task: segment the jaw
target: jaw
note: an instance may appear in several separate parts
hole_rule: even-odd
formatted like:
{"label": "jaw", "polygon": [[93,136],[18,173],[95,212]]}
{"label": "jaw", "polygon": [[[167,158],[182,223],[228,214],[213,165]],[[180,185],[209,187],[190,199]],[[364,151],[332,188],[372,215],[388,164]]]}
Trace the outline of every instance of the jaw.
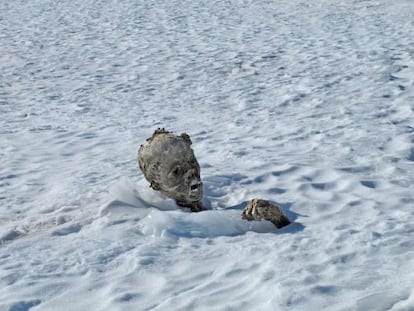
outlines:
{"label": "jaw", "polygon": [[181,204],[190,205],[198,202],[201,201],[202,197],[202,192],[196,192],[198,193],[193,193],[189,194],[189,193],[177,196],[175,200]]}
{"label": "jaw", "polygon": [[163,192],[169,197],[177,201],[177,202],[181,202],[185,204],[191,204],[191,203],[200,201],[202,198],[203,192],[201,187],[200,187],[196,189],[191,189],[191,187],[176,187],[172,188],[162,189]]}
{"label": "jaw", "polygon": [[187,191],[179,193],[175,193],[174,197],[178,205],[182,206],[189,207],[192,205],[196,204],[201,201],[203,193],[202,188],[201,186],[196,189],[189,187]]}
{"label": "jaw", "polygon": [[202,189],[202,185],[199,181],[196,188],[192,186],[189,187],[188,193],[188,197],[189,201],[193,202],[197,202],[201,200],[202,198],[203,193]]}
{"label": "jaw", "polygon": [[169,189],[169,191],[170,197],[174,198],[176,201],[181,202],[188,204],[189,204],[200,201],[202,199],[203,193],[202,183],[198,180],[187,185],[183,185],[172,188]]}
{"label": "jaw", "polygon": [[206,210],[206,208],[204,207],[200,201],[187,203],[182,202],[178,201],[176,201],[176,204],[181,207],[188,208],[192,211],[190,212],[198,212]]}

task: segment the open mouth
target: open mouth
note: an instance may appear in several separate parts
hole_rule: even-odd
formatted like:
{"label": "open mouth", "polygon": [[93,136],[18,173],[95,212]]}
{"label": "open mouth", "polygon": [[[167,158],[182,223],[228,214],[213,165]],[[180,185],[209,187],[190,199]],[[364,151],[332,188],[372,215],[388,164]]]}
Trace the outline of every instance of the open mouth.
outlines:
{"label": "open mouth", "polygon": [[189,198],[193,201],[198,201],[201,199],[202,195],[202,184],[201,182],[198,182],[191,184],[189,188]]}

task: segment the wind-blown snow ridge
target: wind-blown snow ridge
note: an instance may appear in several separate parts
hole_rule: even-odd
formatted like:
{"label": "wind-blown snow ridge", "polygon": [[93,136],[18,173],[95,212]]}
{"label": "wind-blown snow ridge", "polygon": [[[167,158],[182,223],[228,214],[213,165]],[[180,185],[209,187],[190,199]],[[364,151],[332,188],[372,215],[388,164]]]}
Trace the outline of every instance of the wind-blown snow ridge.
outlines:
{"label": "wind-blown snow ridge", "polygon": [[[343,310],[414,311],[413,185],[414,181],[414,4],[408,0],[249,1],[89,1],[18,0],[0,3],[0,311],[53,310]],[[190,134],[201,171],[208,211],[194,214],[176,208],[174,202],[151,190],[137,168],[136,157],[138,148],[157,126]],[[239,219],[244,203],[256,196],[279,203],[294,223],[280,231],[268,222],[249,223]]]}

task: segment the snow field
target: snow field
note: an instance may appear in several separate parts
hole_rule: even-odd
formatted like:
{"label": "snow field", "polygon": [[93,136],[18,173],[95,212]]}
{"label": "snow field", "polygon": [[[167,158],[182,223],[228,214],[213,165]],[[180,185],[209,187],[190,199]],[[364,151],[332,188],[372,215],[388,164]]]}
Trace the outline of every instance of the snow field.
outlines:
{"label": "snow field", "polygon": [[[314,3],[298,1],[146,1],[17,1],[0,3],[0,311],[53,310],[368,310],[414,311],[413,273],[414,93],[414,5],[408,0],[347,1],[325,0]],[[204,202],[211,210],[195,214],[180,211],[172,201],[149,189],[135,162],[138,147],[158,127],[190,134],[201,169],[205,194]],[[268,222],[251,223],[240,220],[241,210],[252,197],[261,197],[279,203],[294,223],[278,231]]]}

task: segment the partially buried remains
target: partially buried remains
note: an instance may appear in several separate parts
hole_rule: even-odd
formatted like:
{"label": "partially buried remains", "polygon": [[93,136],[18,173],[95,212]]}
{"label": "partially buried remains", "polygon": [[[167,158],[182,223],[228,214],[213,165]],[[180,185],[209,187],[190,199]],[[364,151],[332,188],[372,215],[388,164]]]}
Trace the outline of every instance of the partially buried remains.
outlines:
{"label": "partially buried remains", "polygon": [[[150,187],[155,190],[160,191],[169,197],[175,200],[178,206],[190,208],[192,212],[198,212],[205,209],[201,203],[203,193],[202,182],[200,176],[200,166],[191,147],[192,142],[189,136],[185,133],[177,136],[168,131],[158,128],[153,134],[144,144],[140,146],[138,153],[138,164],[146,179],[150,183]],[[249,221],[253,220],[257,221],[262,220],[270,221],[278,228],[284,227],[290,223],[289,219],[285,216],[279,206],[266,200],[258,199],[252,199],[248,203],[242,213],[242,218]]]}

